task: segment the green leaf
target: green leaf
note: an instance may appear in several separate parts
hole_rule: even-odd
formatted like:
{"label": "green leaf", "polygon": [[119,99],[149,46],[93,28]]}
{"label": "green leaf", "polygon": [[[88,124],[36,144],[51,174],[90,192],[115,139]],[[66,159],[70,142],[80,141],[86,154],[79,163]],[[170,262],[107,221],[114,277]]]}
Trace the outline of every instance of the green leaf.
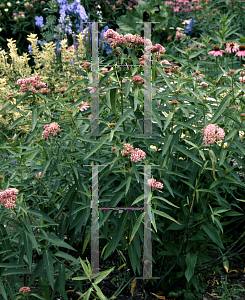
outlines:
{"label": "green leaf", "polygon": [[78,262],[78,259],[75,258],[69,254],[61,251],[58,251],[53,255],[63,258],[68,261]]}
{"label": "green leaf", "polygon": [[228,95],[224,97],[217,109],[213,117],[210,122],[210,124],[214,124],[226,109],[230,102],[230,100],[231,98],[229,94]]}
{"label": "green leaf", "polygon": [[0,278],[0,290],[1,294],[5,300],[9,299],[7,297],[7,296],[3,283],[1,277]]}
{"label": "green leaf", "polygon": [[172,217],[165,213],[164,212],[153,209],[151,210],[155,212],[154,213],[164,217],[165,218],[166,218],[177,223],[177,224],[182,225],[174,219]]}
{"label": "green leaf", "polygon": [[224,247],[221,240],[220,236],[217,230],[216,229],[216,228],[209,224],[205,224],[207,225],[202,225],[202,227],[201,227],[214,243],[218,245],[221,249],[224,249]]}
{"label": "green leaf", "polygon": [[116,125],[114,131],[116,132],[119,127],[123,122],[126,118],[128,118],[131,113],[133,113],[133,109],[131,108],[132,109],[128,109],[119,119],[116,123]]}
{"label": "green leaf", "polygon": [[161,67],[157,66],[156,67],[157,71],[161,74],[166,83],[170,89],[172,92],[173,90],[173,88],[169,81],[169,80],[166,74]]}
{"label": "green leaf", "polygon": [[79,81],[78,81],[68,88],[64,93],[65,94],[66,94],[70,91],[75,87],[79,85],[79,84],[83,84],[82,83],[87,81],[87,79],[83,79]]}
{"label": "green leaf", "polygon": [[54,273],[53,262],[52,253],[50,251],[46,250],[45,250],[43,254],[44,263],[47,275],[47,277],[49,281],[52,288],[53,290],[54,288]]}
{"label": "green leaf", "polygon": [[52,156],[52,158],[44,162],[42,166],[41,177],[39,178],[43,178],[43,177],[49,166],[53,158]]}
{"label": "green leaf", "polygon": [[58,284],[58,289],[57,289],[60,293],[64,300],[68,300],[68,299],[65,288],[65,266],[64,264],[60,264],[59,267],[59,274],[56,280],[56,281]]}
{"label": "green leaf", "polygon": [[238,148],[242,153],[244,156],[245,154],[245,150],[242,143],[238,141],[233,141],[233,142]]}
{"label": "green leaf", "polygon": [[213,151],[211,150],[209,150],[209,155],[211,159],[212,163],[213,173],[213,177],[216,181],[217,180],[215,174],[215,172],[216,168],[215,170],[216,164],[217,162],[216,157]]}
{"label": "green leaf", "polygon": [[32,111],[32,124],[31,131],[33,131],[34,130],[37,123],[37,108],[34,107]]}
{"label": "green leaf", "polygon": [[104,143],[108,140],[110,136],[108,135],[106,136],[104,136],[101,141],[97,144],[97,146],[92,149],[84,159],[85,160],[89,157],[94,153],[100,149]]}
{"label": "green leaf", "polygon": [[227,154],[227,149],[222,148],[221,151],[220,155],[219,166],[223,165],[224,162]]}
{"label": "green leaf", "polygon": [[90,289],[83,295],[79,298],[80,300],[82,296],[86,296],[84,298],[84,300],[88,300],[91,298],[89,298],[92,291],[92,288],[88,288]]}
{"label": "green leaf", "polygon": [[139,228],[139,227],[141,224],[144,217],[144,213],[142,213],[138,218],[133,228],[132,233],[131,235],[129,244],[131,243],[135,235]]}
{"label": "green leaf", "polygon": [[102,300],[108,300],[103,294],[101,290],[100,289],[96,284],[92,283],[93,287],[96,289],[97,293],[97,294],[100,298]]}
{"label": "green leaf", "polygon": [[125,195],[126,196],[128,192],[130,185],[132,177],[130,175],[127,180],[126,188]]}
{"label": "green leaf", "polygon": [[144,195],[142,195],[136,198],[136,199],[132,204],[132,206],[137,203],[141,201],[143,198],[144,200]]}
{"label": "green leaf", "polygon": [[139,88],[136,84],[135,86],[134,89],[134,111],[136,111],[138,102],[138,96]]}
{"label": "green leaf", "polygon": [[113,193],[117,192],[118,191],[125,185],[126,185],[127,181],[125,178],[121,183],[116,190],[113,191]]}
{"label": "green leaf", "polygon": [[29,286],[31,286],[34,281],[39,275],[43,270],[44,266],[43,263],[43,259],[41,259],[36,266],[33,272],[32,273],[31,277],[28,283],[29,283]]}
{"label": "green leaf", "polygon": [[169,112],[169,113],[166,120],[164,125],[164,129],[162,130],[166,130],[166,129],[171,121],[172,118],[174,114],[174,112]]}
{"label": "green leaf", "polygon": [[86,237],[83,244],[82,255],[86,249],[88,242],[89,242],[91,233],[89,232]]}
{"label": "green leaf", "polygon": [[138,172],[136,164],[132,163],[132,165],[134,172],[135,175],[138,183],[139,183],[139,172]]}
{"label": "green leaf", "polygon": [[80,260],[81,264],[86,276],[89,278],[91,278],[91,274],[89,274],[89,270],[87,266],[80,257]]}
{"label": "green leaf", "polygon": [[152,106],[152,114],[153,116],[160,128],[162,131],[162,125],[161,120],[159,116],[158,111],[154,108],[156,107]]}
{"label": "green leaf", "polygon": [[162,197],[158,196],[154,196],[152,199],[152,200],[155,199],[159,199],[164,201],[170,205],[176,207],[177,208],[181,208],[177,206],[172,203],[166,199]]}
{"label": "green leaf", "polygon": [[173,135],[168,135],[166,138],[165,136],[163,148],[162,150],[161,157],[163,157],[165,155],[169,148],[171,142],[173,138]]}
{"label": "green leaf", "polygon": [[88,94],[80,98],[69,107],[69,110],[75,106],[78,106],[80,104],[86,99],[90,97],[91,97],[91,93],[88,93]]}
{"label": "green leaf", "polygon": [[47,233],[47,237],[44,238],[49,241],[54,245],[58,247],[61,247],[76,251],[78,251],[71,246],[59,238],[52,232],[51,233]]}
{"label": "green leaf", "polygon": [[228,273],[229,269],[229,261],[227,257],[228,256],[222,255],[223,263],[223,265],[227,273]]}
{"label": "green leaf", "polygon": [[50,291],[48,282],[42,277],[40,277],[38,281],[38,287],[39,287],[43,297],[45,298],[43,299],[50,300]]}
{"label": "green leaf", "polygon": [[196,262],[197,260],[197,253],[192,253],[188,252],[186,256],[186,262],[187,268],[185,272],[185,276],[188,282],[190,281],[194,274]]}
{"label": "green leaf", "polygon": [[22,116],[20,117],[12,123],[12,125],[8,127],[9,130],[13,128],[22,121],[22,120],[26,117]]}
{"label": "green leaf", "polygon": [[127,80],[125,84],[125,97],[128,97],[130,91],[131,85],[131,81]]}
{"label": "green leaf", "polygon": [[99,277],[94,281],[94,284],[98,284],[99,283],[113,271],[115,267],[112,268],[108,270],[103,271],[99,273]]}
{"label": "green leaf", "polygon": [[192,154],[192,152],[181,146],[176,144],[175,146],[174,144],[174,147],[185,155],[190,158],[195,162],[199,164],[201,164],[201,162],[197,157]]}
{"label": "green leaf", "polygon": [[161,179],[163,183],[164,183],[168,190],[174,198],[175,198],[175,197],[169,183],[166,179],[162,178]]}
{"label": "green leaf", "polygon": [[27,258],[29,268],[31,271],[32,261],[32,243],[29,237],[29,233],[26,231],[25,230],[23,235],[24,241],[24,246]]}
{"label": "green leaf", "polygon": [[116,111],[117,95],[118,88],[114,88],[110,90],[110,98],[111,108],[115,113]]}
{"label": "green leaf", "polygon": [[122,237],[125,227],[126,222],[128,217],[128,211],[124,211],[121,216],[118,222],[117,231],[114,232],[112,240],[111,239],[106,249],[104,257],[104,260],[115,250],[118,245],[118,244]]}
{"label": "green leaf", "polygon": [[1,273],[1,276],[15,275],[18,274],[18,275],[23,274],[29,274],[32,272],[24,269],[13,269],[11,270],[6,270]]}

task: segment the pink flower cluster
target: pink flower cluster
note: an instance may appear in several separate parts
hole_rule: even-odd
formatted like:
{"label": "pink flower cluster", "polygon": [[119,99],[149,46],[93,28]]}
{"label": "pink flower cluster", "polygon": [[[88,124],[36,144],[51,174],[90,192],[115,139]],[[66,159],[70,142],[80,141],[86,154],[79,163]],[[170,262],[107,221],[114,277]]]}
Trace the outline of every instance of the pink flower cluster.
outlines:
{"label": "pink flower cluster", "polygon": [[13,188],[9,188],[8,190],[2,191],[0,192],[0,196],[1,204],[5,206],[8,209],[12,209],[16,206],[15,201],[17,200],[17,196],[16,195],[20,192],[17,189]]}
{"label": "pink flower cluster", "polygon": [[[122,1],[123,0],[118,0],[116,1],[116,5],[112,5],[108,0],[105,0],[104,3],[106,3],[111,9],[115,11],[116,10],[120,9],[121,8],[117,6],[127,4]],[[133,8],[137,8],[140,6],[136,4],[141,0],[129,0],[127,8],[127,10],[133,10]],[[95,6],[96,4],[98,2],[95,2]]]}
{"label": "pink flower cluster", "polygon": [[175,37],[176,41],[177,39],[181,39],[185,37],[185,33],[184,35],[180,30],[177,30]]}
{"label": "pink flower cluster", "polygon": [[122,156],[129,156],[130,154],[130,160],[133,162],[137,162],[141,160],[141,159],[145,159],[145,155],[146,155],[144,151],[138,148],[133,149],[135,148],[132,145],[128,144],[124,144],[123,150],[121,152]]}
{"label": "pink flower cluster", "polygon": [[13,13],[12,17],[13,17],[14,20],[19,20],[17,19],[24,18],[25,17],[24,12],[21,12],[21,11],[17,14],[18,13]]}
{"label": "pink flower cluster", "polygon": [[25,295],[31,292],[31,289],[28,287],[24,287],[20,288],[19,292],[23,293]]}
{"label": "pink flower cluster", "polygon": [[141,84],[144,82],[144,79],[138,75],[136,75],[133,77],[133,81],[138,84],[140,85]]}
{"label": "pink flower cluster", "polygon": [[49,125],[48,124],[43,127],[45,129],[42,134],[42,136],[45,140],[45,138],[48,139],[49,135],[52,134],[54,136],[59,134],[61,130],[59,124],[55,122],[54,122]]}
{"label": "pink flower cluster", "polygon": [[[169,6],[173,11],[174,12],[181,12],[179,11],[186,12],[190,12],[198,10],[203,8],[203,6],[197,3],[201,2],[201,0],[176,0],[174,1],[166,1],[165,4]],[[213,0],[207,0],[203,3],[206,5],[208,5],[208,2],[210,2]]]}
{"label": "pink flower cluster", "polygon": [[157,182],[156,179],[153,178],[148,180],[148,184],[152,187],[152,191],[154,191],[156,188],[161,189],[163,188],[163,184],[161,182]]}
{"label": "pink flower cluster", "polygon": [[[41,78],[40,76],[34,76],[36,77],[32,77],[24,79],[18,79],[17,81],[17,85],[22,85],[20,89],[23,93],[24,92],[30,89],[31,86],[32,88],[32,92],[36,93],[36,89],[39,89],[46,88],[46,84],[42,82],[39,82]],[[30,86],[27,85],[30,84]]]}
{"label": "pink flower cluster", "polygon": [[89,104],[87,102],[83,102],[78,106],[78,110],[79,108],[81,112],[87,110],[89,108]]}
{"label": "pink flower cluster", "polygon": [[221,128],[217,126],[219,125],[214,124],[210,124],[206,126],[205,126],[202,130],[204,134],[204,138],[203,139],[206,145],[209,145],[214,143],[218,140],[217,139],[220,141],[223,140],[225,136],[225,131]]}
{"label": "pink flower cluster", "polygon": [[8,100],[13,97],[13,93],[9,93],[7,99],[5,100]]}
{"label": "pink flower cluster", "polygon": [[147,46],[151,46],[151,41],[147,39],[143,38],[139,35],[126,34],[125,36],[121,35],[120,35],[115,31],[112,29],[108,29],[104,35],[104,39],[108,39],[108,41],[107,41],[110,45],[112,49],[114,49],[118,46],[125,45],[127,45],[127,47],[131,48],[136,45],[143,45],[146,43]]}
{"label": "pink flower cluster", "polygon": [[89,62],[86,62],[82,64],[82,68],[85,70],[89,70],[87,69],[93,64]]}

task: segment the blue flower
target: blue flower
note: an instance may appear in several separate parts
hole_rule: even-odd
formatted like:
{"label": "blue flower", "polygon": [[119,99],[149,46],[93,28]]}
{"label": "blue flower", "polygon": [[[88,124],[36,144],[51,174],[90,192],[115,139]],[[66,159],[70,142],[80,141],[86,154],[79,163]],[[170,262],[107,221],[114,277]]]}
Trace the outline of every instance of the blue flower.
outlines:
{"label": "blue flower", "polygon": [[43,18],[41,15],[40,17],[36,16],[35,18],[36,22],[35,25],[41,28],[44,26],[43,22]]}
{"label": "blue flower", "polygon": [[107,43],[107,40],[109,39],[104,39],[104,35],[109,28],[108,26],[105,26],[104,29],[103,28],[100,34],[99,45],[99,46],[102,50],[102,52],[105,48],[106,46],[106,54],[109,55],[112,50],[109,43]]}
{"label": "blue flower", "polygon": [[186,28],[184,32],[189,35],[191,35],[193,30],[193,26],[195,22],[196,24],[196,20],[195,20],[191,18],[188,25],[187,24]]}
{"label": "blue flower", "polygon": [[28,50],[29,54],[32,54],[33,49],[32,46],[33,45],[28,45]]}
{"label": "blue flower", "polygon": [[[28,50],[29,54],[33,55],[32,54],[33,50],[32,45],[28,45]],[[41,44],[41,40],[37,40],[36,45],[37,45]]]}
{"label": "blue flower", "polygon": [[8,156],[9,155],[5,154],[5,158],[8,158]]}
{"label": "blue flower", "polygon": [[14,164],[18,164],[17,160],[15,160],[11,163]]}

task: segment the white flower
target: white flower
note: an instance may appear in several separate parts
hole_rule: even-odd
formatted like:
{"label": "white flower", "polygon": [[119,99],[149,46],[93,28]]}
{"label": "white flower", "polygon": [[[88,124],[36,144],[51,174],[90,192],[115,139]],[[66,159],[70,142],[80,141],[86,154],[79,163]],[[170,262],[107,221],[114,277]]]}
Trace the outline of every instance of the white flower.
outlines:
{"label": "white flower", "polygon": [[8,12],[8,8],[7,8],[3,10],[6,12]]}
{"label": "white flower", "polygon": [[7,6],[10,7],[13,5],[9,2],[7,2]]}
{"label": "white flower", "polygon": [[190,20],[185,20],[181,23],[184,24],[189,24]]}
{"label": "white flower", "polygon": [[177,31],[184,30],[183,28],[177,27],[177,29],[176,27]]}

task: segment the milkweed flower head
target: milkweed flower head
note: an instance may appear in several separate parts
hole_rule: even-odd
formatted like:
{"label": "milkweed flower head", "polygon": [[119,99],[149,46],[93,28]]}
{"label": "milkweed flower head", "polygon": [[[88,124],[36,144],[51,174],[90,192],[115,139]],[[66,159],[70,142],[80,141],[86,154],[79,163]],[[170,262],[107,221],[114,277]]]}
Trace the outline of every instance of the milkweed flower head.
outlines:
{"label": "milkweed flower head", "polygon": [[221,141],[223,140],[225,136],[225,131],[221,128],[217,126],[219,125],[214,124],[210,124],[206,126],[202,129],[202,130],[204,134],[204,138],[203,139],[206,145],[209,145],[214,143],[218,141],[217,140]]}
{"label": "milkweed flower head", "polygon": [[148,186],[149,184],[152,188],[152,190],[153,192],[156,188],[161,189],[163,188],[163,184],[161,182],[157,182],[156,179],[153,178],[148,180]]}
{"label": "milkweed flower head", "polygon": [[143,159],[145,159],[145,155],[146,155],[144,151],[138,148],[133,149],[135,148],[132,145],[128,144],[124,144],[123,149],[121,152],[122,156],[125,157],[125,156],[129,158],[130,156],[130,160],[133,162],[137,162]]}
{"label": "milkweed flower head", "polygon": [[10,188],[8,189],[0,192],[0,196],[1,204],[7,208],[8,209],[12,209],[16,206],[15,201],[17,200],[17,196],[16,195],[20,192],[16,189],[14,188]]}
{"label": "milkweed flower head", "polygon": [[210,55],[211,53],[214,57],[217,56],[222,56],[224,51],[225,50],[221,50],[220,47],[216,46],[215,46],[213,50],[208,53]]}
{"label": "milkweed flower head", "polygon": [[133,78],[133,80],[135,83],[140,85],[141,84],[144,82],[144,79],[138,75],[135,75]]}
{"label": "milkweed flower head", "polygon": [[89,62],[86,62],[82,64],[82,68],[85,70],[89,70],[87,69],[93,64]]}
{"label": "milkweed flower head", "polygon": [[45,138],[48,139],[50,135],[53,135],[54,136],[59,134],[61,130],[59,124],[55,122],[53,122],[53,123],[45,125],[43,128],[45,129],[42,134],[42,136],[45,140]]}
{"label": "milkweed flower head", "polygon": [[[32,77],[24,79],[18,79],[17,81],[17,85],[21,85],[20,89],[23,93],[24,92],[31,89],[29,88],[33,88],[31,90],[35,93],[37,88],[38,89],[47,88],[46,83],[40,82],[41,77],[39,76],[34,76],[36,77]],[[47,91],[46,89],[45,92]]]}
{"label": "milkweed flower head", "polygon": [[21,288],[20,288],[19,292],[23,293],[23,295],[26,295],[31,292],[31,289],[28,287],[23,287]]}

